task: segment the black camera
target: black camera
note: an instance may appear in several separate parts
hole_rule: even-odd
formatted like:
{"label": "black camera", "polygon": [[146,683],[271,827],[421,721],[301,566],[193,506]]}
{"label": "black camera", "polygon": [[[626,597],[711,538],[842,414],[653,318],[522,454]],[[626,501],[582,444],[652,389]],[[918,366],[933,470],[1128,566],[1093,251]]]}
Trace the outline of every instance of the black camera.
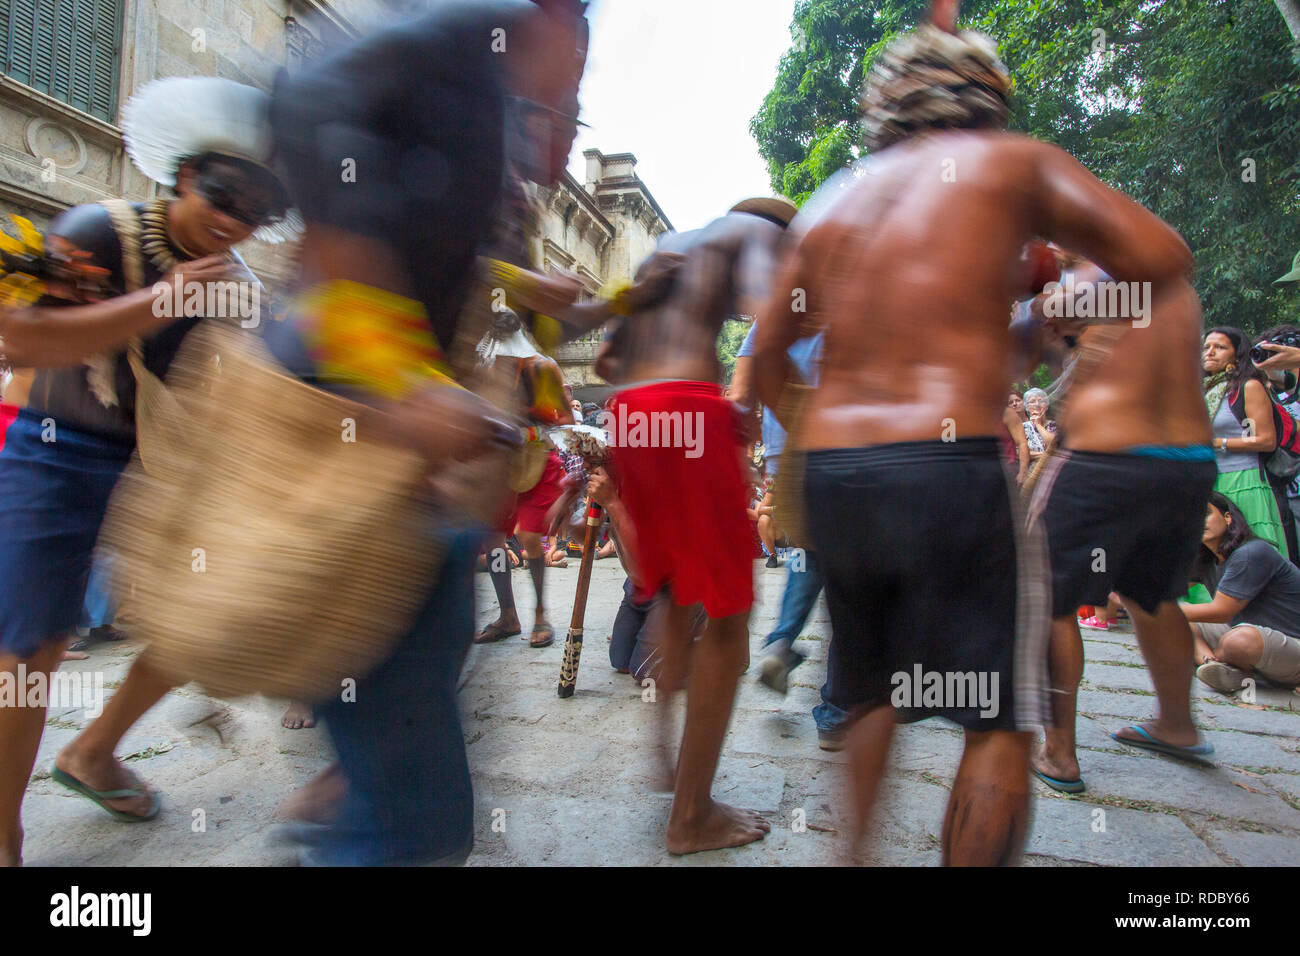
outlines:
{"label": "black camera", "polygon": [[[1300,347],[1300,330],[1286,330],[1267,340],[1269,343],[1291,347]],[[1252,361],[1257,365],[1278,353],[1263,348],[1261,343],[1252,347],[1249,354]]]}

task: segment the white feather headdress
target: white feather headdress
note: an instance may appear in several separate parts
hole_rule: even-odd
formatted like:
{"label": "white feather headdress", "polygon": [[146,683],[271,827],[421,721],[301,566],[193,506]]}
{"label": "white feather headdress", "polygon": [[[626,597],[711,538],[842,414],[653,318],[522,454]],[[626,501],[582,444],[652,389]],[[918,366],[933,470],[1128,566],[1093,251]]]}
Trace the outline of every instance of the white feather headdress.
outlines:
{"label": "white feather headdress", "polygon": [[[226,79],[214,77],[170,77],[152,81],[140,89],[123,107],[122,126],[126,150],[137,167],[152,180],[167,186],[175,186],[177,168],[185,158],[209,152],[235,157],[268,168],[272,152],[272,138],[268,115],[269,96],[261,90]],[[292,209],[280,223],[259,227],[253,235],[260,240],[275,243],[296,238],[302,230],[302,220]]]}
{"label": "white feather headdress", "polygon": [[476,347],[480,367],[491,367],[498,357],[515,358],[532,358],[542,354],[524,330],[518,315],[508,308],[499,311],[493,325],[483,336]]}

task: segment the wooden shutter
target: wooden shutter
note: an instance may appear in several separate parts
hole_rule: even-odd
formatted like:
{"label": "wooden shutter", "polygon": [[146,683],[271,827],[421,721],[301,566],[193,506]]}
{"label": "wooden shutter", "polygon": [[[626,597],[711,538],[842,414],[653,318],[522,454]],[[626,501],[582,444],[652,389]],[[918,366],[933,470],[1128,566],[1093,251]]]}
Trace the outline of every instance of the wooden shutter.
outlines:
{"label": "wooden shutter", "polygon": [[115,120],[124,0],[0,0],[0,69],[14,79],[109,123]]}

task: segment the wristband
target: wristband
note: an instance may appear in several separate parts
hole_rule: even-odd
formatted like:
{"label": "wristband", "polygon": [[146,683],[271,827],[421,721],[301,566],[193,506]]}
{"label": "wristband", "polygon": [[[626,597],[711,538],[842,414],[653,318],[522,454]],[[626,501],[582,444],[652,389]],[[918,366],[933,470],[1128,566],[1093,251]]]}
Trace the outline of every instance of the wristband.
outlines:
{"label": "wristband", "polygon": [[611,281],[601,290],[602,297],[606,299],[612,311],[617,315],[626,317],[631,314],[632,309],[628,301],[628,294],[635,284],[628,279]]}

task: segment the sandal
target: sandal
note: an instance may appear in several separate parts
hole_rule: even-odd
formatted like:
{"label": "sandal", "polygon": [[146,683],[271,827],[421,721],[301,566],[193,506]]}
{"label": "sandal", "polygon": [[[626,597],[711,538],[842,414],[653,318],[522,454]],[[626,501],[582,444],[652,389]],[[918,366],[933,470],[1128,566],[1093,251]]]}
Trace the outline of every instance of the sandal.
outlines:
{"label": "sandal", "polygon": [[484,644],[496,642],[505,638],[521,634],[521,630],[517,628],[513,630],[506,630],[504,626],[495,622],[486,626],[473,640],[473,644]]}
{"label": "sandal", "polygon": [[146,814],[140,815],[128,813],[109,806],[107,801],[144,796],[150,792],[144,789],[132,789],[128,788],[103,791],[96,791],[73,776],[56,767],[51,771],[51,779],[60,784],[92,800],[117,820],[124,822],[134,823],[150,821],[158,815],[161,807],[161,796],[156,791],[152,793],[152,805]]}
{"label": "sandal", "polygon": [[1140,725],[1136,724],[1122,729],[1135,732],[1139,737],[1120,736],[1120,732],[1113,732],[1109,735],[1118,742],[1141,749],[1204,766],[1213,767],[1214,763],[1210,758],[1214,753],[1214,747],[1205,740],[1190,746],[1180,746],[1167,743],[1156,738]]}
{"label": "sandal", "polygon": [[[548,624],[534,626],[529,642],[530,647],[537,648],[543,648],[554,644],[554,629]],[[539,639],[539,634],[545,635]]]}

